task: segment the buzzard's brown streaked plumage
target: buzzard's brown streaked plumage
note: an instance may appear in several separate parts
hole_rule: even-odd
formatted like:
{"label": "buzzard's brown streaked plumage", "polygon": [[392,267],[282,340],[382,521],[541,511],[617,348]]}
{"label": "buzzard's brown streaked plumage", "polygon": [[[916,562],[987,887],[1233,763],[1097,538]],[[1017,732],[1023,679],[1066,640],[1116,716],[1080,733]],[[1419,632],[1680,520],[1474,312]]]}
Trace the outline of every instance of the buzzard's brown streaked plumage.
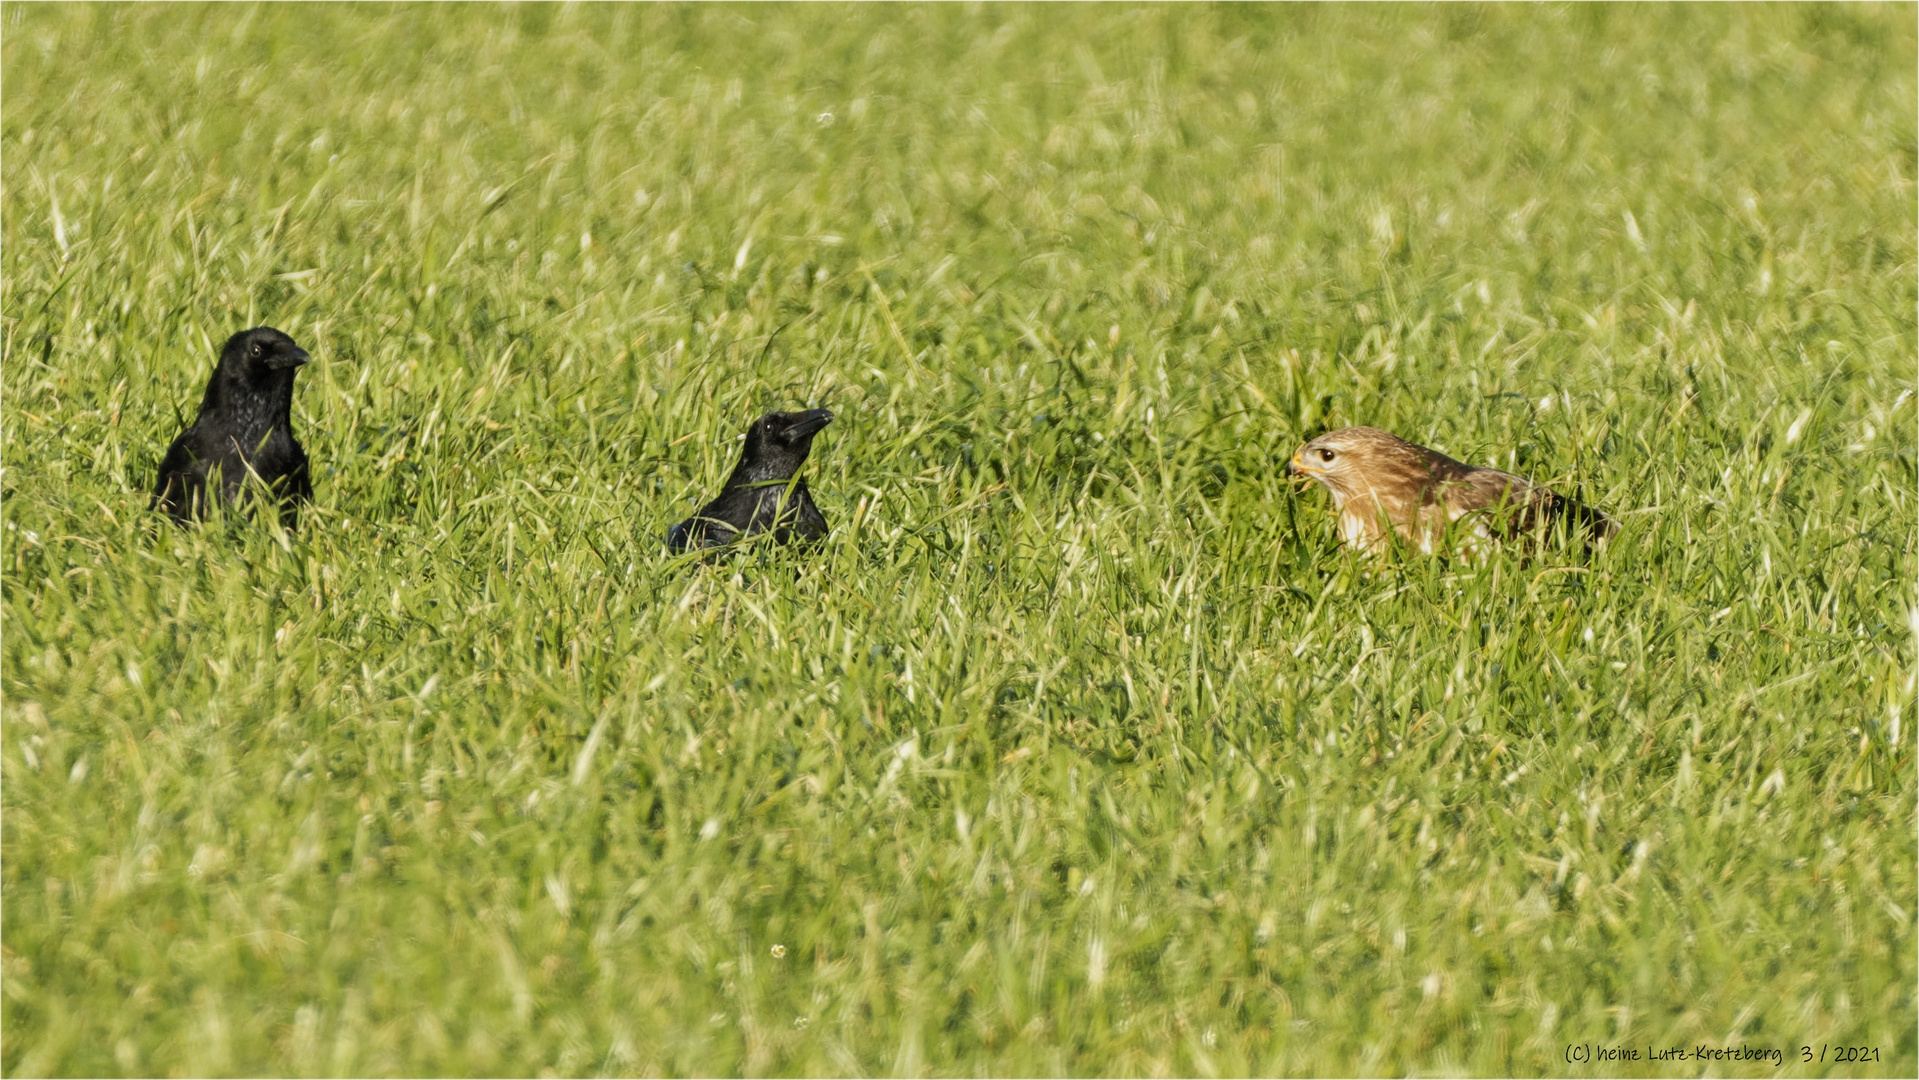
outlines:
{"label": "buzzard's brown streaked plumage", "polygon": [[1605,514],[1520,477],[1496,469],[1466,465],[1443,454],[1372,427],[1351,427],[1324,434],[1304,444],[1285,466],[1288,475],[1305,475],[1330,490],[1339,511],[1338,533],[1345,543],[1373,553],[1389,547],[1388,527],[1408,546],[1431,554],[1452,530],[1455,547],[1470,558],[1484,539],[1514,539],[1563,521],[1566,527],[1584,535],[1589,545],[1611,537],[1618,524]]}

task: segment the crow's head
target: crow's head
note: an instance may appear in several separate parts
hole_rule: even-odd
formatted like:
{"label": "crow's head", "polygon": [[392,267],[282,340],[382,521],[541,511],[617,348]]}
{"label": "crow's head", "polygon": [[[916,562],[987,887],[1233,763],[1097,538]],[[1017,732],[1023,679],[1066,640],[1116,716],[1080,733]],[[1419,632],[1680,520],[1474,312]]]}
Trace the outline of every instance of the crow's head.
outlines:
{"label": "crow's head", "polygon": [[746,433],[741,466],[749,471],[753,480],[782,479],[791,476],[807,459],[814,436],[835,417],[823,408],[799,412],[773,412],[760,417]]}
{"label": "crow's head", "polygon": [[310,355],[284,333],[270,327],[257,327],[233,335],[223,347],[219,368],[225,377],[253,385],[271,384],[290,377],[293,371],[310,360]]}
{"label": "crow's head", "polygon": [[806,452],[815,434],[834,419],[834,415],[825,408],[800,412],[786,413],[775,412],[766,414],[755,424],[755,430],[765,445],[782,447]]}

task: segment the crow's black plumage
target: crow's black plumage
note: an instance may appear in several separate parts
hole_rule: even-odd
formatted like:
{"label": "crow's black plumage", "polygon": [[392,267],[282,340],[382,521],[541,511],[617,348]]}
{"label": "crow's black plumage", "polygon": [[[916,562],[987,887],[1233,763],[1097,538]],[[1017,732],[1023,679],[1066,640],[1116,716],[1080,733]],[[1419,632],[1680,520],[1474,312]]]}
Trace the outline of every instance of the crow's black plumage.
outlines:
{"label": "crow's black plumage", "polygon": [[193,423],[174,440],[162,462],[151,505],[182,521],[203,516],[213,502],[231,502],[240,494],[251,471],[279,497],[283,523],[290,528],[297,522],[297,505],[312,498],[308,458],[291,431],[290,414],[295,372],[311,358],[289,336],[268,326],[238,332],[227,341]]}
{"label": "crow's black plumage", "polygon": [[691,547],[716,547],[740,537],[772,532],[777,543],[823,538],[829,528],[798,473],[808,456],[814,435],[834,418],[825,408],[793,413],[770,412],[755,422],[746,435],[741,458],[718,497],[706,505],[697,515],[672,527],[667,538],[669,548],[676,553]]}

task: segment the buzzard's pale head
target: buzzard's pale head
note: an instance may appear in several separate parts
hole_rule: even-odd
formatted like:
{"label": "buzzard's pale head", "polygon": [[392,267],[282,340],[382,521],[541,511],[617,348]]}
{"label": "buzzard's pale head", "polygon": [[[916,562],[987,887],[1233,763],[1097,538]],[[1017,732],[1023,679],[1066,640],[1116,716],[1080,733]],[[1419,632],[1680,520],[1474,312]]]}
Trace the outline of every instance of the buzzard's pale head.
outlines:
{"label": "buzzard's pale head", "polygon": [[1358,426],[1331,431],[1307,442],[1294,453],[1285,470],[1288,475],[1305,476],[1327,487],[1341,507],[1350,498],[1364,494],[1391,495],[1418,503],[1422,492],[1444,471],[1444,465],[1457,463],[1380,429]]}

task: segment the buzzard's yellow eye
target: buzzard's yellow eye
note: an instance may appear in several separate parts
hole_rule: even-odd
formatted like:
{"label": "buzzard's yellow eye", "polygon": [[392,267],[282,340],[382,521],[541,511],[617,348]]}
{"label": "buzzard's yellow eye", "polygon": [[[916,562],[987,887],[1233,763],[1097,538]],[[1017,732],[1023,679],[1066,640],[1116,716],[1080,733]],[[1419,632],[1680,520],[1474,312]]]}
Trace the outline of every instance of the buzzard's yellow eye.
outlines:
{"label": "buzzard's yellow eye", "polygon": [[1324,462],[1330,463],[1336,456],[1334,450],[1323,448],[1318,451],[1320,459]]}

